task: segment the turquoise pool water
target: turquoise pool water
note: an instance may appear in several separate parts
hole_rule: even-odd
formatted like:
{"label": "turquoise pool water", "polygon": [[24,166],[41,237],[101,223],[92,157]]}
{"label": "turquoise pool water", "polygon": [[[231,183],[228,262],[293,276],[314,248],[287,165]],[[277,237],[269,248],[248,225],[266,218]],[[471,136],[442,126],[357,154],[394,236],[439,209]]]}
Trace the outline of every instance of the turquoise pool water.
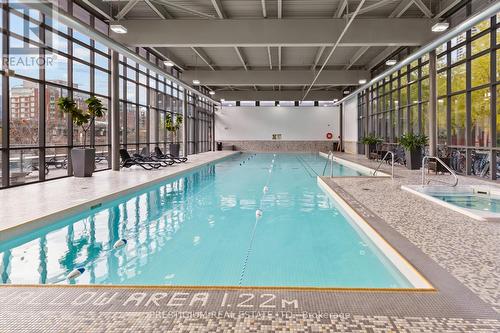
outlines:
{"label": "turquoise pool water", "polygon": [[[316,176],[323,172],[326,160],[316,155],[308,154],[240,154],[215,164],[211,164],[141,192],[107,203],[96,209],[64,220],[15,240],[0,244],[0,278],[2,283],[152,285],[344,287],[400,288],[412,286],[402,275],[350,220],[345,217],[336,204],[318,187]],[[358,172],[335,163],[334,174],[357,176]],[[79,267],[85,268],[85,272],[76,279],[65,279],[70,272]],[[114,250],[113,245],[118,239],[127,239],[126,246]],[[263,215],[257,219],[256,212],[259,208]]]}
{"label": "turquoise pool water", "polygon": [[429,194],[434,197],[454,205],[464,208],[490,212],[500,212],[500,199],[487,196],[483,195],[469,194],[446,194],[439,193],[435,194]]}

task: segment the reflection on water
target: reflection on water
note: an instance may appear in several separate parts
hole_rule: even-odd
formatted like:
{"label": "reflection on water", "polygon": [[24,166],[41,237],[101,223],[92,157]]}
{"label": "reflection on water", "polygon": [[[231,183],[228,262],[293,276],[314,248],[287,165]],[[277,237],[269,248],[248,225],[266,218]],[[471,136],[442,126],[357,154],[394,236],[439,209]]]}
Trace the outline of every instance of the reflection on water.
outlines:
{"label": "reflection on water", "polygon": [[[33,233],[30,238],[6,243],[0,245],[0,279],[2,283],[36,283],[45,284],[65,282],[68,273],[78,267],[85,267],[86,271],[77,281],[81,284],[110,284],[126,280],[140,273],[141,267],[147,264],[149,257],[164,248],[182,227],[185,220],[192,214],[193,194],[202,191],[206,184],[210,184],[215,177],[216,166],[212,165],[147,192],[116,205],[111,203],[85,218],[74,218],[68,225],[46,232]],[[120,249],[113,249],[113,244],[120,238],[128,239],[127,247]]]}

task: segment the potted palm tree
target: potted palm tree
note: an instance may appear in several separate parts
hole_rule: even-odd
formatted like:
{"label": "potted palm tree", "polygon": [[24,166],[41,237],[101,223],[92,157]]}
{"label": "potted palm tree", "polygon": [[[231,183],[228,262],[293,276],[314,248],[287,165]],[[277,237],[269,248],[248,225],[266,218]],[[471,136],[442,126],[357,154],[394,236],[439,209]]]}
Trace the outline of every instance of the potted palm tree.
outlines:
{"label": "potted palm tree", "polygon": [[181,126],[183,121],[183,118],[181,114],[177,114],[175,118],[175,123],[172,116],[170,113],[167,113],[165,123],[165,128],[167,131],[172,133],[173,141],[174,142],[169,145],[169,152],[172,156],[177,157],[179,156],[180,145],[178,142],[177,133]]}
{"label": "potted palm tree", "polygon": [[427,144],[428,140],[427,136],[418,134],[408,133],[401,136],[400,141],[401,146],[405,149],[405,153],[406,167],[411,170],[416,170],[421,168],[422,156],[422,150]]}
{"label": "potted palm tree", "polygon": [[87,147],[87,135],[96,118],[103,117],[105,113],[106,109],[99,98],[93,96],[85,100],[85,104],[87,105],[87,110],[81,110],[73,99],[69,97],[63,97],[59,98],[58,103],[59,110],[64,113],[71,115],[74,125],[81,128],[83,135],[83,147],[76,147],[71,150],[71,158],[74,177],[91,177],[95,167],[95,148],[91,147]]}
{"label": "potted palm tree", "polygon": [[382,143],[383,141],[382,139],[377,137],[373,134],[369,134],[361,139],[361,143],[365,145],[365,153],[366,157],[370,158],[370,153],[376,151],[377,145],[378,144]]}

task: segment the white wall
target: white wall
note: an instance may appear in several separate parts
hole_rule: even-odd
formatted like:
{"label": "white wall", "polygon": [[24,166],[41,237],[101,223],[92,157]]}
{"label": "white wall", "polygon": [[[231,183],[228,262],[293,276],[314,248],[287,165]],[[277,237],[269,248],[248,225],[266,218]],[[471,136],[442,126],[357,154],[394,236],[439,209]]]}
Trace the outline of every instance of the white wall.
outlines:
{"label": "white wall", "polygon": [[339,134],[339,107],[224,107],[215,113],[215,137],[217,141],[233,141],[272,140],[272,134],[282,134],[281,140],[298,141],[315,141],[326,140],[326,132],[332,132],[335,140]]}

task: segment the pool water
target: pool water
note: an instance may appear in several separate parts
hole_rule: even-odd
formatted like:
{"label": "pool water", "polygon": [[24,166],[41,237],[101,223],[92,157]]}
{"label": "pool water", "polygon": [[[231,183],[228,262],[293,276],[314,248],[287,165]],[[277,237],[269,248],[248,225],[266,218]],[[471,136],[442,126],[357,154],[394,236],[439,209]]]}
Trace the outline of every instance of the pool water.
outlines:
{"label": "pool water", "polygon": [[[105,204],[98,208],[69,218],[11,241],[0,243],[0,279],[1,283],[151,285],[229,286],[361,287],[372,288],[403,288],[412,286],[378,249],[318,186],[316,176],[324,171],[326,159],[314,154],[238,154],[214,164],[208,165],[150,188]],[[334,164],[334,175],[356,176],[361,174],[340,164]],[[85,267],[85,272],[76,279],[68,280],[67,275],[77,267]],[[114,250],[113,245],[118,239],[127,239],[126,246]],[[262,210],[262,217],[256,217],[257,209]]]}
{"label": "pool water", "polygon": [[460,207],[465,208],[484,211],[491,212],[500,212],[500,199],[491,197],[485,195],[475,194],[469,193],[471,194],[430,194],[432,196],[449,203]]}

